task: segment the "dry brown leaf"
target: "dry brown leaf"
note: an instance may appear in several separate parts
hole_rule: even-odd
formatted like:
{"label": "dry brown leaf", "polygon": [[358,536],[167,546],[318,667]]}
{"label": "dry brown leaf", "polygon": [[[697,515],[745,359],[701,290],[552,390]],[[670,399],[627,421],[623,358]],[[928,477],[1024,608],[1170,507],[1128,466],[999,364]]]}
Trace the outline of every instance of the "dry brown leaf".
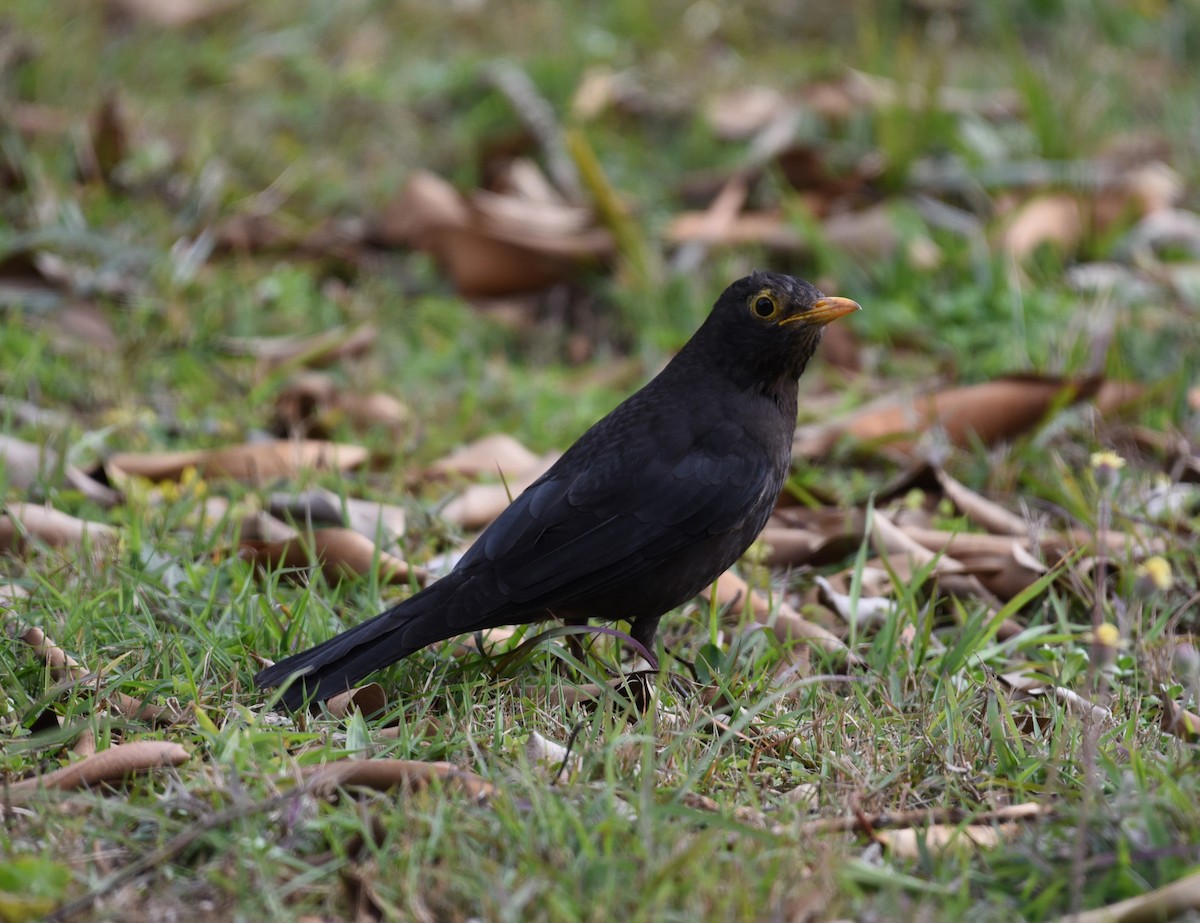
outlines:
{"label": "dry brown leaf", "polygon": [[1135,897],[1101,908],[1060,918],[1059,923],[1161,923],[1194,910],[1200,910],[1200,873],[1196,873],[1165,886]]}
{"label": "dry brown leaf", "polygon": [[243,0],[107,0],[108,6],[116,12],[155,26],[169,29],[186,27],[227,13],[240,4]]}
{"label": "dry brown leaf", "polygon": [[[34,627],[26,630],[22,635],[22,640],[33,648],[34,652],[50,669],[52,678],[58,683],[70,680],[81,681],[88,678],[89,671],[53,641],[39,628]],[[114,712],[127,718],[146,721],[156,724],[170,724],[180,718],[174,709],[149,704],[119,691],[110,691],[104,696]]]}
{"label": "dry brown leaf", "polygon": [[379,550],[371,539],[349,528],[324,528],[283,541],[271,542],[244,540],[239,544],[239,553],[264,569],[285,568],[306,571],[314,561],[319,564],[327,581],[332,583],[368,575],[377,562],[379,579],[384,583],[407,584],[412,578],[422,583],[427,577],[423,569],[411,566],[401,559]]}
{"label": "dry brown leaf", "polygon": [[340,394],[334,405],[333,412],[343,414],[356,430],[363,431],[378,427],[396,434],[402,433],[411,423],[412,418],[408,407],[392,395],[385,392],[373,392],[365,394],[347,393]]}
{"label": "dry brown leaf", "polygon": [[69,485],[97,504],[108,507],[113,506],[120,501],[120,494],[96,481],[75,466],[60,462],[59,454],[45,446],[38,446],[0,432],[0,460],[6,469],[9,486],[26,491],[42,480],[52,485],[61,465],[61,473]]}
{"label": "dry brown leaf", "polygon": [[815,580],[822,604],[835,613],[845,622],[860,627],[875,627],[886,623],[896,608],[895,600],[882,596],[872,596],[864,594],[860,596],[855,608],[849,595],[837,591],[826,577],[818,575]]}
{"label": "dry brown leaf", "polygon": [[301,532],[289,524],[262,510],[248,515],[241,518],[238,531],[239,540],[243,541],[269,543],[283,543],[299,538]]}
{"label": "dry brown leaf", "polygon": [[194,468],[204,478],[229,478],[251,484],[258,484],[291,477],[305,470],[350,470],[363,464],[369,456],[367,449],[356,445],[318,440],[278,440],[250,443],[218,449],[181,452],[125,453],[110,456],[105,466],[110,478],[117,481],[130,476],[139,476],[153,481],[176,480],[189,468]]}
{"label": "dry brown leaf", "polygon": [[860,442],[878,443],[905,455],[913,453],[918,435],[937,427],[941,428],[952,445],[966,447],[974,437],[987,446],[1011,439],[1028,432],[1043,420],[1052,408],[1092,398],[1100,387],[1100,380],[1095,378],[1077,382],[1031,375],[1001,378],[986,383],[903,398],[889,397],[869,405],[839,420],[797,428],[792,450],[798,457],[809,458],[825,454],[844,436]]}
{"label": "dry brown leaf", "polygon": [[426,250],[445,267],[460,294],[470,297],[496,296],[542,289],[566,277],[577,267],[597,264],[613,256],[616,249],[609,231],[593,226],[590,213],[569,205],[479,191],[469,201],[442,178],[420,170],[412,175],[401,194],[386,207],[373,226],[372,239],[386,245],[404,245]]}
{"label": "dry brown leaf", "polygon": [[30,628],[23,633],[22,640],[33,648],[35,653],[50,668],[52,677],[57,681],[79,677],[86,674],[87,670],[61,648],[46,636],[40,628]]}
{"label": "dry brown leaf", "polygon": [[415,738],[433,738],[446,736],[446,729],[437,717],[428,716],[418,722],[406,721],[407,727],[395,724],[379,729],[376,735],[381,739],[398,739],[404,736]]}
{"label": "dry brown leaf", "polygon": [[344,718],[357,710],[367,717],[383,712],[387,707],[387,695],[378,683],[371,682],[357,688],[345,691],[326,700],[325,706],[333,717]]}
{"label": "dry brown leaf", "polygon": [[992,826],[974,825],[959,826],[946,824],[920,828],[907,828],[879,831],[875,837],[894,858],[917,859],[922,858],[922,843],[929,852],[936,854],[951,850],[971,851],[994,848],[1016,835],[1020,828],[1015,824],[1005,824]]}
{"label": "dry brown leaf", "polygon": [[1027,696],[1042,696],[1051,694],[1077,715],[1103,721],[1112,720],[1112,712],[1107,707],[1093,703],[1077,693],[1064,687],[1058,686],[1020,672],[1011,672],[999,675],[999,679],[1012,690]]}
{"label": "dry brown leaf", "polygon": [[1036,196],[1017,209],[1004,232],[1001,245],[1015,259],[1022,260],[1028,257],[1041,245],[1047,244],[1064,253],[1071,253],[1079,246],[1084,234],[1084,215],[1080,202],[1072,195],[1058,193]]}
{"label": "dry brown leaf", "polygon": [[334,430],[345,419],[359,431],[381,426],[399,437],[411,424],[411,414],[408,408],[392,395],[382,392],[363,394],[344,391],[332,376],[317,372],[306,372],[296,376],[281,389],[276,398],[276,414],[279,430],[291,436],[321,436]]}
{"label": "dry brown leaf", "polygon": [[1029,528],[1025,520],[968,488],[953,478],[942,469],[936,468],[935,475],[945,494],[960,512],[969,518],[973,522],[992,533],[1004,535],[1023,536],[1028,534]]}
{"label": "dry brown leaf", "polygon": [[909,571],[913,572],[922,568],[933,566],[933,573],[939,576],[963,572],[963,565],[945,553],[940,556],[928,550],[892,523],[888,516],[877,510],[873,517],[872,545],[882,558],[900,557],[906,564]]}
{"label": "dry brown leaf", "polygon": [[545,737],[536,731],[531,731],[525,744],[525,756],[532,766],[551,779],[557,779],[563,772],[568,778],[578,772],[582,766],[583,761],[580,753],[569,750],[566,746]]}
{"label": "dry brown leaf", "polygon": [[533,468],[516,480],[510,480],[505,484],[473,484],[446,505],[441,512],[442,518],[469,530],[482,528],[494,519],[518,496],[557,460],[557,453],[551,453],[539,459]]}
{"label": "dry brown leaf", "polygon": [[[1137,559],[1146,555],[1164,553],[1165,545],[1163,538],[1145,536],[1135,532],[1107,531],[1101,537],[1083,529],[1075,529],[1068,532],[1045,532],[1036,539],[1037,550],[1048,560],[1054,561],[1077,550],[1092,548],[1096,538],[1103,537],[1105,549],[1111,554],[1119,552]],[[953,532],[909,526],[905,528],[905,534],[929,550],[948,554],[960,560],[978,557],[1001,556],[1013,553],[1013,537],[979,533]],[[1020,541],[1021,551],[1031,552],[1031,543],[1026,539]]]}
{"label": "dry brown leaf", "polygon": [[29,539],[36,540],[52,547],[86,546],[95,552],[107,552],[116,548],[120,533],[113,527],[103,523],[82,520],[43,505],[16,503],[6,505],[0,517],[0,553],[23,554],[29,549]]}
{"label": "dry brown leaf", "polygon": [[782,118],[792,117],[796,108],[776,89],[761,85],[748,85],[721,94],[709,102],[706,108],[706,117],[716,136],[728,140],[744,139],[756,134]]}
{"label": "dry brown leaf", "polygon": [[460,476],[466,478],[473,478],[483,475],[500,473],[509,477],[520,476],[531,470],[540,463],[541,458],[511,436],[500,432],[479,439],[460,448],[429,466],[428,474],[432,476]]}
{"label": "dry brown leaf", "polygon": [[822,566],[837,563],[856,550],[862,544],[865,515],[861,510],[832,507],[815,509],[795,505],[794,507],[777,507],[759,540],[766,546],[766,563],[772,566],[781,564]]}
{"label": "dry brown leaf", "polygon": [[1161,726],[1164,731],[1191,743],[1200,742],[1200,716],[1185,709],[1168,696],[1164,695],[1162,699],[1162,712]]}
{"label": "dry brown leaf", "polygon": [[485,650],[481,651],[478,642],[481,637],[486,649],[508,641],[518,633],[518,629],[511,627],[498,627],[481,630],[482,631],[460,636],[455,643],[452,655],[458,657],[488,652]]}
{"label": "dry brown leaf", "polygon": [[[877,511],[873,520],[872,544],[881,556],[889,559],[890,566],[904,574],[932,566],[931,572],[937,579],[939,587],[951,596],[967,597],[980,600],[994,613],[1001,608],[1001,602],[961,561],[943,552],[939,555],[932,552],[903,530],[895,526],[887,516]],[[997,635],[1002,641],[1022,633],[1023,627],[1013,619],[1004,619],[997,630]],[[901,566],[897,567],[897,555]]]}
{"label": "dry brown leaf", "polygon": [[56,348],[62,352],[77,353],[82,351],[101,352],[115,352],[119,347],[120,341],[106,313],[92,301],[73,301],[66,304],[52,315],[53,326],[45,325]]}
{"label": "dry brown leaf", "polygon": [[161,741],[142,740],[131,743],[116,745],[73,764],[44,775],[9,784],[6,793],[15,800],[25,800],[39,792],[51,790],[63,791],[95,787],[102,784],[118,782],[133,774],[148,772],[162,767],[179,765],[189,758],[189,752],[180,744]]}
{"label": "dry brown leaf", "polygon": [[985,588],[1002,600],[1010,600],[1031,585],[1047,571],[1046,567],[1035,559],[1016,541],[1011,541],[1009,554],[1005,555],[968,557],[960,559],[966,569],[966,573],[976,577]]}
{"label": "dry brown leaf", "polygon": [[351,759],[323,765],[306,767],[300,771],[309,791],[320,797],[331,795],[339,788],[361,787],[384,791],[399,787],[407,792],[422,791],[438,781],[474,800],[481,801],[494,797],[496,791],[494,786],[476,774],[463,770],[447,762],[428,762],[394,759]]}
{"label": "dry brown leaf", "polygon": [[[816,647],[825,652],[844,656],[850,664],[858,665],[859,661],[840,639],[824,628],[805,619],[785,601],[780,604],[777,611],[773,611],[770,602],[758,592],[752,592],[746,582],[733,571],[727,571],[716,580],[717,603],[724,607],[732,607],[733,616],[739,619],[744,607],[748,605],[756,622],[771,628],[782,643],[801,640]],[[713,588],[711,586],[702,591],[703,598],[710,599]]]}
{"label": "dry brown leaf", "polygon": [[[312,489],[296,493],[274,493],[269,498],[268,509],[274,516],[304,525],[345,525],[373,541],[379,538],[391,542],[403,536],[406,526],[406,511],[402,507],[373,501],[341,496],[329,490]],[[286,538],[291,536],[280,535],[274,538]],[[261,535],[252,537],[266,538]]]}
{"label": "dry brown leaf", "polygon": [[1121,381],[1106,381],[1101,386],[1094,398],[1094,402],[1097,409],[1103,416],[1113,416],[1132,409],[1135,405],[1139,404],[1149,391],[1147,386],[1137,382]]}
{"label": "dry brown leaf", "polygon": [[592,66],[585,71],[572,97],[571,106],[571,115],[580,122],[592,121],[612,105],[616,98],[616,76],[611,68],[604,66]]}
{"label": "dry brown leaf", "polygon": [[90,728],[83,730],[71,748],[76,757],[83,758],[87,758],[92,756],[97,752],[96,747],[96,739],[94,731]]}

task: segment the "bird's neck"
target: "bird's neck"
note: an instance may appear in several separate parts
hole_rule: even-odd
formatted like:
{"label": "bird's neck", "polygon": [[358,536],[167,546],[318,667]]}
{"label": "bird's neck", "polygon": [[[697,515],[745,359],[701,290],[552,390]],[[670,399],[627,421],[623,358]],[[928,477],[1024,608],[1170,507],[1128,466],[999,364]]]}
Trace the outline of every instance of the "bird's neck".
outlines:
{"label": "bird's neck", "polygon": [[798,379],[788,376],[776,379],[768,383],[760,383],[760,393],[776,405],[783,417],[794,425],[798,410]]}

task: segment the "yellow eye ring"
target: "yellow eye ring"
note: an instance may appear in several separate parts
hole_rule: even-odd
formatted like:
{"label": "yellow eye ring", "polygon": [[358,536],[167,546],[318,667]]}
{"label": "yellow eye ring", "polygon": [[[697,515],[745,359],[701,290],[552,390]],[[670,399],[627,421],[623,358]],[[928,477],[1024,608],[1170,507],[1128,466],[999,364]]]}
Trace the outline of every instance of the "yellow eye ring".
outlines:
{"label": "yellow eye ring", "polygon": [[762,290],[749,300],[748,305],[751,311],[756,317],[766,320],[775,317],[779,312],[779,304],[777,298],[768,290]]}

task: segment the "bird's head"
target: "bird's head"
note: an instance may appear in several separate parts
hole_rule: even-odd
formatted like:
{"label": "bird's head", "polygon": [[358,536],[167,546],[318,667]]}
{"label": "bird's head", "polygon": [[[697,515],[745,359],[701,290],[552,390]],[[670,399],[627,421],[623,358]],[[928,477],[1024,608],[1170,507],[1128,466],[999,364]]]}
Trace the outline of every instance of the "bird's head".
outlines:
{"label": "bird's head", "polygon": [[731,284],[718,299],[709,317],[693,339],[711,363],[717,363],[726,374],[745,384],[766,387],[798,379],[816,349],[825,325],[861,308],[856,302],[845,298],[826,296],[806,281],[787,275],[758,271]]}

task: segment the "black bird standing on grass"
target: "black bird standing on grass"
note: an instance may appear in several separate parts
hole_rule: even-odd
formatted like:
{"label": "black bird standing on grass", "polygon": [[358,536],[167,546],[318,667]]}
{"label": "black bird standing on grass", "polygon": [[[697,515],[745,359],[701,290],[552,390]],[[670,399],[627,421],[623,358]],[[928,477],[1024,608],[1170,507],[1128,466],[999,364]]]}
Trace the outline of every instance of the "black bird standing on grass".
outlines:
{"label": "black bird standing on grass", "polygon": [[582,435],[548,471],[522,493],[478,538],[449,575],[372,619],[260,672],[254,679],[260,687],[277,686],[294,677],[281,699],[290,709],[343,692],[360,679],[432,643],[485,628],[555,617],[570,621],[628,619],[633,639],[651,652],[660,616],[697,594],[737,560],[763,529],[787,476],[797,412],[798,380],[815,351],[824,325],[859,308],[852,300],[824,296],[807,281],[758,271],[732,284],[721,296],[703,325],[655,378]]}

